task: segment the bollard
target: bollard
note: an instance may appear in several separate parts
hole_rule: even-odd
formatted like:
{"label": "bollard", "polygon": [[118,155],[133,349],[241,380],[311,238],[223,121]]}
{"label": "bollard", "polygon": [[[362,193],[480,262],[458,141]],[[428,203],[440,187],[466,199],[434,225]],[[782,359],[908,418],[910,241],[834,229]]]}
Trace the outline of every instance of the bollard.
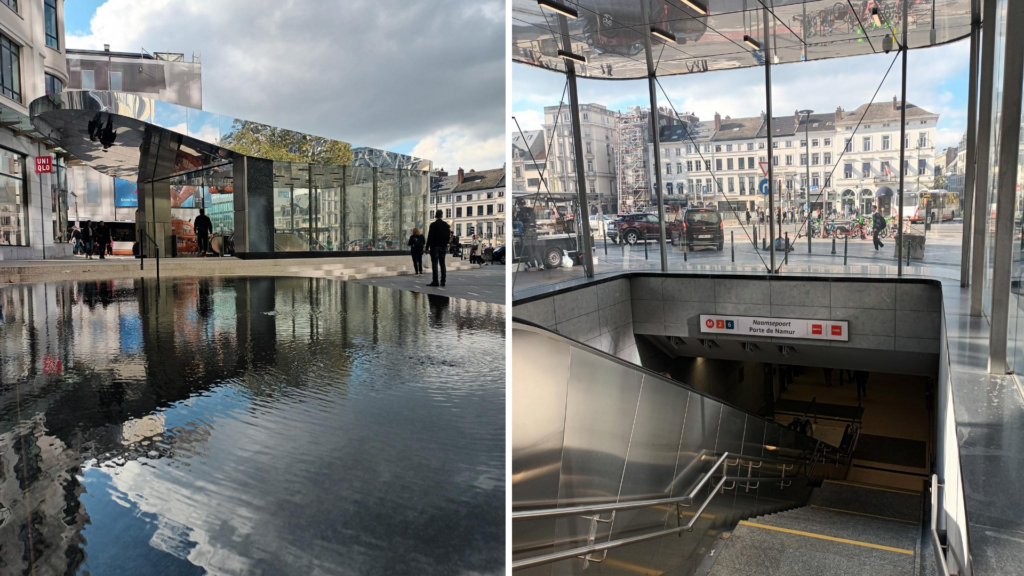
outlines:
{"label": "bollard", "polygon": [[688,254],[689,250],[688,245],[684,244],[683,252],[684,254],[684,262],[688,262]]}
{"label": "bollard", "polygon": [[833,234],[832,241],[832,247],[831,254],[834,255],[836,254],[835,236]]}
{"label": "bollard", "polygon": [[735,260],[735,255],[734,236],[734,232],[730,230],[731,257],[731,260],[734,264]]}
{"label": "bollard", "polygon": [[[758,250],[758,227],[755,225],[753,229],[753,244],[755,251]],[[1022,231],[1022,245],[1024,245],[1024,231]]]}
{"label": "bollard", "polygon": [[784,264],[788,265],[788,254],[790,250],[790,244],[788,236],[788,230],[783,234],[785,234],[784,248],[785,252],[784,259]]}
{"label": "bollard", "polygon": [[846,235],[844,242],[844,268],[847,264],[848,258],[848,241],[849,237],[847,236]]}
{"label": "bollard", "polygon": [[643,239],[642,239],[644,244],[645,252],[645,260],[648,260],[648,243],[646,238],[646,234],[644,234]]}
{"label": "bollard", "polygon": [[811,254],[812,252],[812,233],[809,220],[807,223],[807,233],[808,253]]}

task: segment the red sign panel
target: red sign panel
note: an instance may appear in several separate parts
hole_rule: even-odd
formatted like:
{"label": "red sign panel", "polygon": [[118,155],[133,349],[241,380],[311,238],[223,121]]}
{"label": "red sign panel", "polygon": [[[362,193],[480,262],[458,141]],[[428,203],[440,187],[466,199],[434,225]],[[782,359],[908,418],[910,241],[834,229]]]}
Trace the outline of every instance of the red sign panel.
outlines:
{"label": "red sign panel", "polygon": [[36,174],[48,173],[52,173],[52,156],[40,156],[35,158],[36,166]]}
{"label": "red sign panel", "polygon": [[821,324],[812,324],[811,328],[812,330],[812,335],[822,335],[823,333],[823,325]]}
{"label": "red sign panel", "polygon": [[833,336],[837,336],[841,337],[843,334],[843,330],[841,325],[832,325],[831,328],[831,335]]}

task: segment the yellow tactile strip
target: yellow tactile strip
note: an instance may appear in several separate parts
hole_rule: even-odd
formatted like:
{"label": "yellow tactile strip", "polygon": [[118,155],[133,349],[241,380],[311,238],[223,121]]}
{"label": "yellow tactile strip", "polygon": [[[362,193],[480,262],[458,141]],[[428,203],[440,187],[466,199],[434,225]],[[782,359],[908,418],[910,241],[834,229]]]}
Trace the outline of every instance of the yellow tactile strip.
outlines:
{"label": "yellow tactile strip", "polygon": [[859,546],[910,555],[915,553],[911,550],[891,547],[859,541],[828,536],[773,526],[755,523],[747,521],[740,521],[740,525],[748,526],[802,536]]}

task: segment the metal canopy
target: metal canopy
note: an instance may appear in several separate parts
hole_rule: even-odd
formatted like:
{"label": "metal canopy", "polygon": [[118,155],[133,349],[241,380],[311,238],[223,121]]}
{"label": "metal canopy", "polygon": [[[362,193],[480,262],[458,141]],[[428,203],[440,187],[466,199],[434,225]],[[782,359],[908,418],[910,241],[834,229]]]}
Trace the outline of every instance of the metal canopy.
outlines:
{"label": "metal canopy", "polygon": [[[743,41],[746,34],[763,45],[763,5],[770,9],[769,41],[775,64],[882,53],[889,44],[884,38],[900,31],[903,5],[896,0],[703,0],[711,15],[701,15],[681,0],[567,0],[562,4],[577,11],[580,17],[568,21],[573,53],[587,58],[585,64],[576,63],[577,76],[600,79],[636,79],[649,77],[643,42],[651,27],[675,35],[676,43],[650,35],[657,76],[664,76],[759,66],[764,64],[763,50],[756,50]],[[557,14],[539,6],[536,0],[513,0],[513,61],[564,73],[564,60],[557,53],[561,46]],[[971,29],[971,0],[909,0],[908,46],[913,49],[939,45],[969,37]],[[872,9],[878,7],[882,26],[873,23]],[[641,2],[648,2],[647,10],[642,10]]]}

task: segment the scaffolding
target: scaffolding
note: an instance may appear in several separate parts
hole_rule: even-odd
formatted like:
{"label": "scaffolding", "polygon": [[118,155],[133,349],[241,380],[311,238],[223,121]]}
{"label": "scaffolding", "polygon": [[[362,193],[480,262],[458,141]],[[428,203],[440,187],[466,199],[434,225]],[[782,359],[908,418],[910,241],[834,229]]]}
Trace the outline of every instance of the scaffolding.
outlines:
{"label": "scaffolding", "polygon": [[617,154],[618,204],[620,213],[640,212],[646,210],[650,203],[651,193],[647,139],[650,127],[650,112],[647,108],[633,107],[627,112],[621,113],[617,119],[617,130],[619,144]]}

